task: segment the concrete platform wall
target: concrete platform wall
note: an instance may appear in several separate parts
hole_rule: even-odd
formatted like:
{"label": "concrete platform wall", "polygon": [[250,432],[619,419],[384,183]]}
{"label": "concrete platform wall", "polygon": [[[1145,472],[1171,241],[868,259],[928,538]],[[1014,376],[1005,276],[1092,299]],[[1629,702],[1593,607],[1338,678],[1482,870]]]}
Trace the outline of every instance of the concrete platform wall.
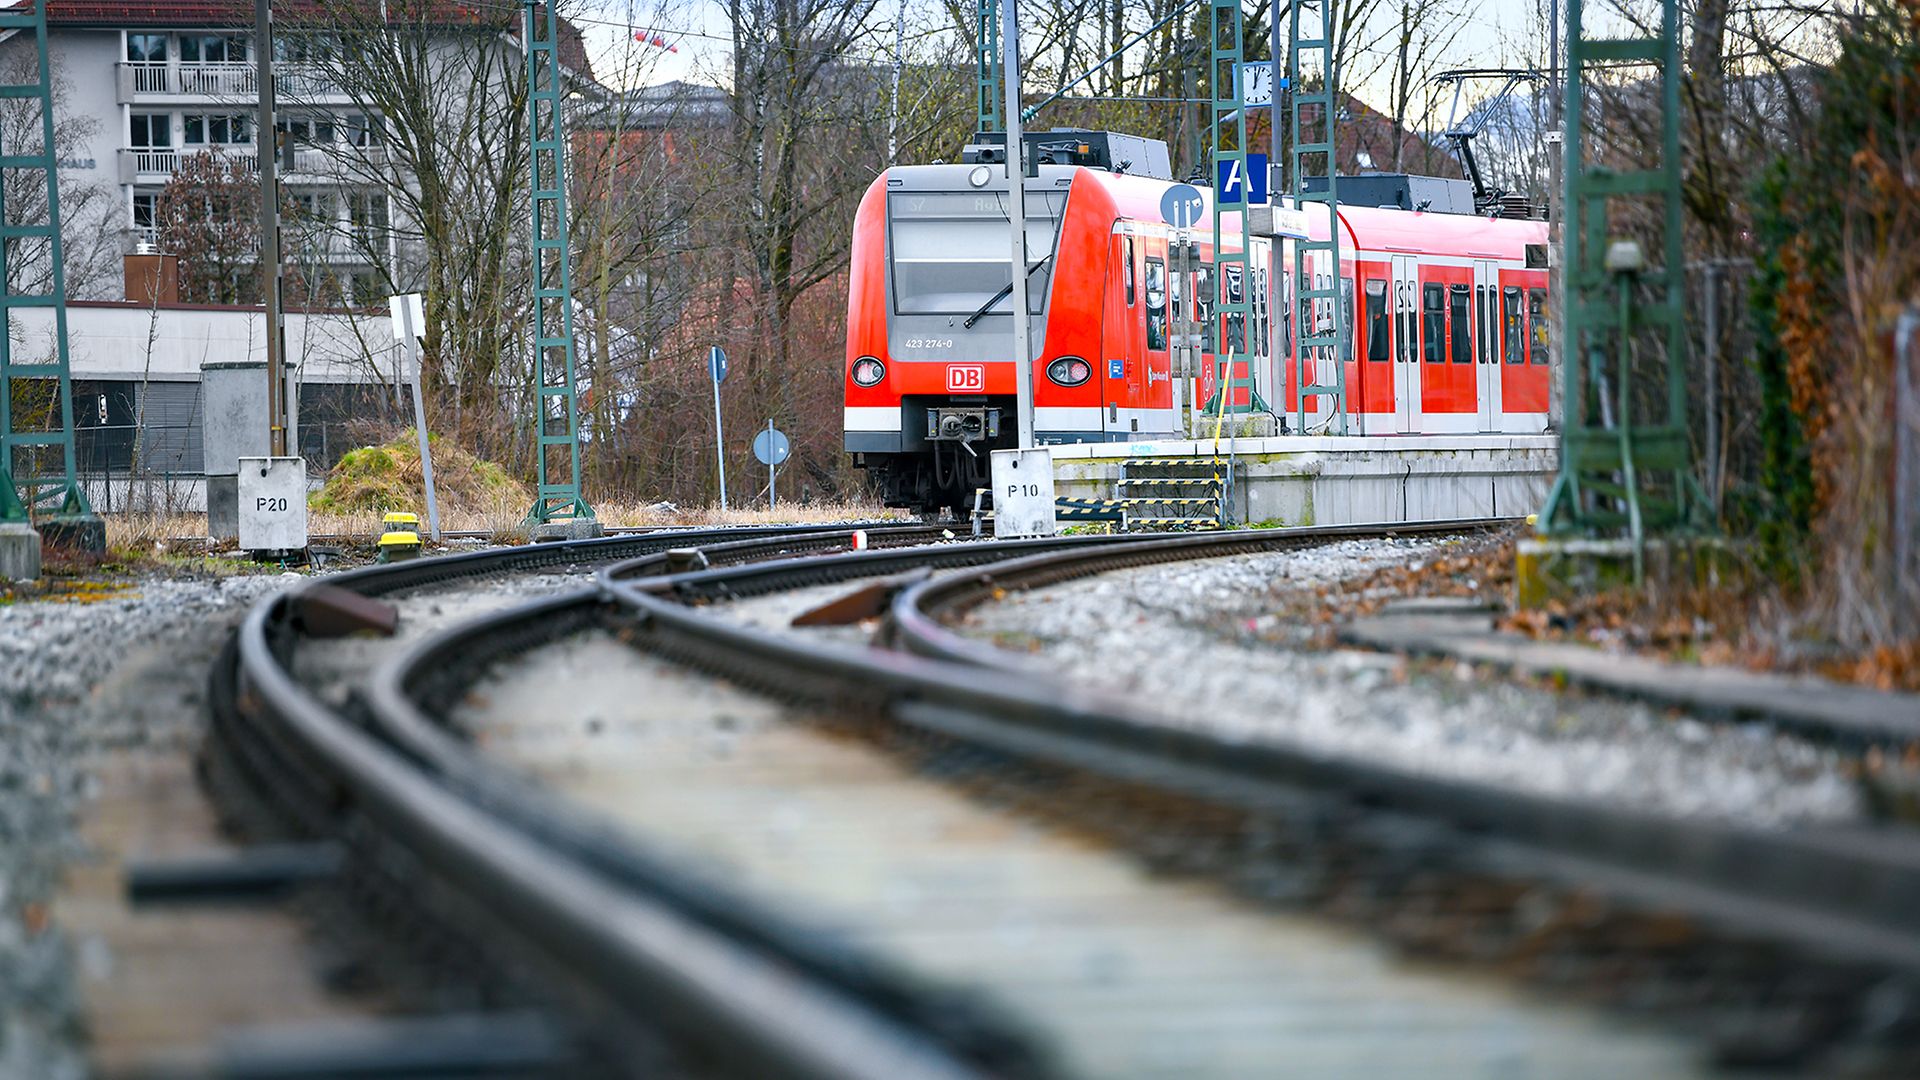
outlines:
{"label": "concrete platform wall", "polygon": [[[1282,436],[1223,441],[1221,452],[1235,460],[1234,521],[1243,524],[1325,525],[1521,515],[1536,512],[1546,497],[1557,468],[1557,435],[1465,435],[1461,436],[1359,437]],[[1210,456],[1214,446],[1204,439],[1118,444],[1087,444],[1053,447],[1058,495],[1088,498],[1114,498],[1123,460],[1128,458]]]}

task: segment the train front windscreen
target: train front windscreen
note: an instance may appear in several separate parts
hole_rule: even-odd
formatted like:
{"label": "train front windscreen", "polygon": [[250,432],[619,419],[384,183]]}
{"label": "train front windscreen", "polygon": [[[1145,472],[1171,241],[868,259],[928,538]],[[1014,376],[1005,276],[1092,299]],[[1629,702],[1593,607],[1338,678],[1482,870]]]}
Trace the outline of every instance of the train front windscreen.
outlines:
{"label": "train front windscreen", "polygon": [[[888,201],[889,284],[891,304],[889,327],[895,357],[906,360],[1005,359],[990,354],[1004,352],[1012,306],[1010,216],[1006,191],[965,191],[891,192]],[[1027,193],[1028,300],[1036,344],[1043,334],[1059,227],[1066,207],[1066,190]],[[930,340],[938,344],[932,349],[921,344]]]}

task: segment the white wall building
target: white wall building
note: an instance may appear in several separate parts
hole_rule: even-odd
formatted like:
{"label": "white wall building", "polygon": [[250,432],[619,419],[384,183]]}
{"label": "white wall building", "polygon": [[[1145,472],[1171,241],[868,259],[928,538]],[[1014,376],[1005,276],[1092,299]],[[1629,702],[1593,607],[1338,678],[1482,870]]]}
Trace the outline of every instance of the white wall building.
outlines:
{"label": "white wall building", "polygon": [[[85,117],[86,137],[61,149],[62,184],[109,184],[119,209],[102,225],[120,234],[121,251],[154,237],[159,194],[184,164],[203,152],[252,174],[257,168],[258,86],[251,4],[241,0],[48,0],[49,49],[58,84],[56,121]],[[372,277],[374,265],[395,265],[394,188],[411,182],[387,152],[388,132],[385,120],[335,83],[341,65],[326,59],[338,46],[330,35],[298,25],[322,10],[317,3],[281,4],[275,39],[276,129],[281,136],[282,190],[297,212],[282,221],[284,262],[311,282],[332,278],[339,297],[358,305],[384,304],[389,285]],[[596,90],[578,29],[563,23],[559,51],[570,78]],[[493,40],[518,55],[518,2],[488,13],[514,29]],[[10,30],[0,36],[0,58],[31,41]],[[472,49],[481,38],[448,34],[449,47]],[[461,8],[448,6],[449,26],[458,24]],[[68,222],[68,234],[93,223]],[[369,1],[367,12],[385,10]]]}

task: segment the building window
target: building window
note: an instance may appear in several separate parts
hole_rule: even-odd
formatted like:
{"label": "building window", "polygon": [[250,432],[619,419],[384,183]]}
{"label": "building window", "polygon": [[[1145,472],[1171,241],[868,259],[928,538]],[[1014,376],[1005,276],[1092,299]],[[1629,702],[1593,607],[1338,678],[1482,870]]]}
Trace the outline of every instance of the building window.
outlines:
{"label": "building window", "polygon": [[171,147],[171,113],[135,113],[130,116],[129,145],[139,149]]}
{"label": "building window", "polygon": [[302,220],[313,223],[330,224],[335,219],[333,193],[325,191],[294,192],[290,198],[298,215]]}
{"label": "building window", "polygon": [[354,231],[364,237],[372,237],[383,233],[388,225],[388,200],[385,192],[361,191],[348,194],[349,220]]}
{"label": "building window", "polygon": [[308,63],[324,61],[333,54],[332,40],[325,35],[305,33],[276,34],[273,41],[275,60],[297,63]]}
{"label": "building window", "polygon": [[183,34],[180,39],[180,52],[182,61],[190,63],[236,63],[246,61],[248,54],[247,41],[244,36],[221,34]]}
{"label": "building window", "polygon": [[167,59],[167,38],[165,34],[157,33],[128,33],[126,40],[126,59],[132,63],[164,64]]}
{"label": "building window", "polygon": [[276,130],[297,143],[322,144],[333,142],[335,137],[334,125],[331,118],[315,117],[298,117],[275,121]]}
{"label": "building window", "polygon": [[376,303],[389,292],[379,274],[371,271],[358,271],[353,273],[350,279],[350,287],[352,294],[352,302],[359,305],[366,306]]}
{"label": "building window", "polygon": [[188,114],[183,117],[183,142],[189,145],[235,145],[252,143],[252,136],[249,118],[242,114]]}
{"label": "building window", "polygon": [[379,117],[360,114],[350,114],[345,118],[346,138],[350,144],[357,147],[368,147],[381,145],[384,141],[383,125]]}
{"label": "building window", "polygon": [[132,197],[132,224],[136,229],[153,230],[156,226],[157,192],[149,191],[135,191]]}

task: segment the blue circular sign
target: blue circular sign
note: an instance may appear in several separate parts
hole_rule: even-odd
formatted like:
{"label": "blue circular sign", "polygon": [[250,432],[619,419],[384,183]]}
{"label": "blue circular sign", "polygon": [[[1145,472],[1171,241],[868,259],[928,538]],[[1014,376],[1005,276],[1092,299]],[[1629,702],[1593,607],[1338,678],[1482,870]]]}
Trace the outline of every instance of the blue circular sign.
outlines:
{"label": "blue circular sign", "polygon": [[1176,184],[1165,192],[1160,201],[1159,208],[1163,220],[1176,228],[1186,229],[1195,227],[1205,213],[1206,203],[1204,194],[1196,187],[1186,184]]}
{"label": "blue circular sign", "polygon": [[753,440],[752,449],[756,460],[762,464],[776,466],[784,462],[790,455],[790,445],[787,435],[774,428],[770,427],[759,432]]}
{"label": "blue circular sign", "polygon": [[710,347],[709,365],[711,381],[717,386],[723,383],[728,373],[728,360],[724,351],[718,346]]}

